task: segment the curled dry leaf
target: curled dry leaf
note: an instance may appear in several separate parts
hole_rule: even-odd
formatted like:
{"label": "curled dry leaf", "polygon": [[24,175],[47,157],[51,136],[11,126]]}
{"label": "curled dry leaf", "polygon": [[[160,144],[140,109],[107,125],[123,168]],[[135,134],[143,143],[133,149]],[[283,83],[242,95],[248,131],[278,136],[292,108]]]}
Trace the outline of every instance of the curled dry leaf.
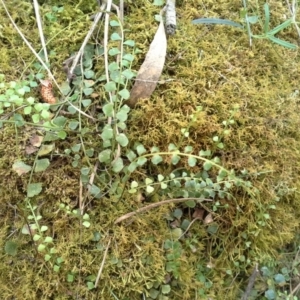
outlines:
{"label": "curled dry leaf", "polygon": [[29,141],[30,141],[30,144],[35,147],[40,147],[41,144],[43,140],[43,136],[37,135],[38,134],[33,134]]}
{"label": "curled dry leaf", "polygon": [[53,93],[53,87],[51,82],[48,78],[47,80],[40,80],[41,86],[40,84],[41,89],[40,90],[41,96],[43,101],[50,104],[54,104],[56,103],[56,99]]}
{"label": "curled dry leaf", "polygon": [[179,220],[175,219],[177,220],[174,220],[174,221],[170,223],[170,227],[172,228],[176,228],[180,227],[180,223]]}
{"label": "curled dry leaf", "polygon": [[43,136],[41,136],[37,134],[34,133],[30,138],[29,141],[30,145],[27,145],[25,148],[25,153],[28,155],[35,153],[37,150],[38,152],[38,147],[40,147],[43,140]]}
{"label": "curled dry leaf", "polygon": [[167,42],[164,25],[162,21],[161,21],[150,47],[145,59],[139,71],[136,78],[135,83],[131,91],[130,99],[125,103],[132,108],[136,105],[139,100],[142,99],[149,98],[153,92],[161,75],[164,66],[167,46]]}
{"label": "curled dry leaf", "polygon": [[196,208],[192,216],[195,220],[196,219],[203,220],[203,218],[205,210],[201,208]]}
{"label": "curled dry leaf", "polygon": [[205,223],[206,225],[212,223],[213,221],[213,217],[211,213],[210,213],[205,217],[204,221],[204,225]]}

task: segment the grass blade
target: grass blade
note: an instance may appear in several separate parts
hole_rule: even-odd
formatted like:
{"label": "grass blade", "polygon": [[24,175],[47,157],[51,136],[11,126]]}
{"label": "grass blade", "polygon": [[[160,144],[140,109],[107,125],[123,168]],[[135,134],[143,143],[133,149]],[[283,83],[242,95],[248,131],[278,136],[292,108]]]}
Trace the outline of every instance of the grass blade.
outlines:
{"label": "grass blade", "polygon": [[289,19],[287,20],[281,24],[274,28],[268,32],[267,31],[267,35],[274,35],[279,32],[286,28],[292,24],[292,19]]}
{"label": "grass blade", "polygon": [[267,33],[268,33],[269,29],[270,17],[269,5],[266,3],[264,5],[265,17],[264,32]]}
{"label": "grass blade", "polygon": [[291,43],[280,39],[273,36],[269,36],[268,38],[273,42],[279,45],[287,48],[290,49],[294,50],[298,48],[297,45]]}

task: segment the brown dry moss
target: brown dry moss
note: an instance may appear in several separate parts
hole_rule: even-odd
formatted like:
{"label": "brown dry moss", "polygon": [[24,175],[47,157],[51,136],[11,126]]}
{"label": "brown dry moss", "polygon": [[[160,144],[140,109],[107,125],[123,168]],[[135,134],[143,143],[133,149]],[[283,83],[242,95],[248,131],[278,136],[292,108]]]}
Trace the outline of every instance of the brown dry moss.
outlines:
{"label": "brown dry moss", "polygon": [[[239,171],[245,169],[250,171],[248,178],[257,190],[255,198],[237,191],[234,201],[220,200],[222,205],[229,205],[228,209],[219,209],[214,217],[219,230],[214,234],[209,234],[201,222],[194,223],[188,234],[194,238],[197,252],[193,253],[189,247],[183,244],[179,277],[172,288],[170,299],[194,299],[198,289],[205,285],[196,278],[200,266],[212,265],[211,270],[206,270],[206,276],[214,283],[208,294],[216,299],[220,298],[236,299],[243,285],[226,274],[228,268],[239,274],[255,261],[262,261],[278,255],[278,249],[292,240],[299,227],[300,200],[298,195],[300,162],[299,158],[300,141],[299,126],[299,97],[293,94],[298,87],[299,79],[299,61],[296,53],[265,41],[254,41],[253,47],[249,48],[246,34],[236,29],[222,26],[195,26],[190,24],[190,20],[201,16],[219,16],[235,20],[240,8],[240,1],[186,1],[178,8],[179,22],[177,35],[168,39],[168,55],[163,77],[166,81],[158,87],[151,99],[143,102],[140,107],[131,113],[129,131],[130,141],[141,141],[147,149],[156,145],[165,151],[168,143],[192,145],[196,151],[203,149],[211,149],[221,157],[223,166]],[[87,209],[93,224],[89,229],[83,228],[78,218],[68,216],[57,208],[59,203],[69,204],[73,208],[78,208],[80,170],[71,166],[71,160],[58,156],[53,158],[51,166],[39,178],[43,183],[43,192],[35,200],[43,217],[42,222],[50,226],[59,255],[64,259],[60,273],[53,272],[51,264],[47,264],[36,252],[34,244],[20,232],[27,212],[24,201],[28,175],[18,176],[10,168],[18,158],[32,164],[33,158],[23,154],[28,135],[26,131],[18,131],[18,143],[15,142],[16,132],[12,125],[0,129],[0,175],[2,179],[0,193],[0,214],[1,218],[0,241],[2,250],[7,239],[13,238],[20,247],[16,257],[4,255],[0,267],[0,291],[1,299],[44,299],[72,299],[79,297],[90,299],[113,299],[113,292],[120,299],[139,299],[154,282],[163,283],[166,275],[165,266],[166,260],[163,244],[166,239],[173,239],[165,217],[172,207],[161,207],[137,217],[130,222],[114,226],[114,219],[143,205],[136,197],[126,193],[122,201],[106,197],[91,201]],[[81,1],[78,7],[74,7],[72,1],[66,1],[65,8],[58,22],[52,23],[44,19],[46,35],[52,38],[48,45],[48,50],[53,50],[51,67],[59,80],[65,78],[61,68],[62,61],[79,48],[90,24],[85,14],[93,11],[87,1]],[[10,79],[17,80],[34,59],[7,21],[0,33],[6,37],[1,42],[1,70]],[[136,41],[139,48],[146,52],[155,31],[153,16],[158,10],[146,1],[136,1],[130,5],[126,21],[131,31],[127,36]],[[22,7],[16,7],[14,18],[22,28],[23,32],[29,32],[32,45],[39,49],[39,41],[35,24],[28,16],[17,13]],[[97,290],[89,291],[86,287],[86,276],[97,274],[108,240],[112,245]],[[239,110],[233,117],[235,122],[228,137],[222,137],[222,121],[228,120],[235,106],[239,106]],[[76,135],[56,146],[59,154],[76,143]],[[213,135],[221,136],[225,145],[224,150],[217,150],[212,140]],[[284,8],[270,3],[274,11],[274,22],[279,21]],[[189,115],[194,112],[197,106],[203,107],[196,121],[191,124]],[[180,129],[190,126],[190,135],[183,144]],[[74,283],[67,282],[66,277],[71,272],[77,275]],[[51,2],[42,6],[43,14],[51,11]],[[93,241],[94,232],[102,233],[100,241]],[[289,30],[284,37],[295,39],[294,31]],[[270,214],[270,220],[263,219],[265,214]],[[144,56],[140,54],[137,69]],[[94,141],[94,149],[99,145],[99,141]],[[145,201],[160,201],[154,197]],[[251,246],[247,248],[245,241],[251,242]],[[240,268],[233,264],[239,260]],[[243,264],[243,259],[251,261]]]}

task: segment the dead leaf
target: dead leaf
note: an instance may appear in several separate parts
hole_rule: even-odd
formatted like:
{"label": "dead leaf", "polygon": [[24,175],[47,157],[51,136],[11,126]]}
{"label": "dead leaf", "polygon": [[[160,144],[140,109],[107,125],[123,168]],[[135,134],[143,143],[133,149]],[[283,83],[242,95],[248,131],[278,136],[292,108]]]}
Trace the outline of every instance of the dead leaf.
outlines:
{"label": "dead leaf", "polygon": [[210,213],[205,217],[204,222],[205,225],[209,224],[213,222],[213,218],[211,213]]}
{"label": "dead leaf", "polygon": [[41,144],[43,140],[43,136],[40,136],[36,134],[33,134],[29,141],[30,141],[30,144],[35,147],[40,147]]}
{"label": "dead leaf", "polygon": [[203,220],[203,218],[205,210],[201,208],[196,208],[192,216],[195,220],[196,219]]}
{"label": "dead leaf", "polygon": [[37,150],[38,152],[38,148],[35,147],[31,145],[27,146],[25,148],[25,153],[28,155],[35,153]]}
{"label": "dead leaf", "polygon": [[27,235],[32,235],[34,234],[36,230],[32,228],[34,227],[33,224],[25,224],[22,228],[22,234]]}
{"label": "dead leaf", "polygon": [[137,202],[141,203],[142,202],[146,199],[145,198],[142,193],[138,193],[136,198]]}
{"label": "dead leaf", "polygon": [[174,220],[174,221],[170,223],[170,227],[174,229],[175,228],[176,228],[180,227],[180,223],[179,220]]}
{"label": "dead leaf", "polygon": [[53,151],[53,150],[55,146],[55,144],[51,144],[47,145],[42,145],[42,146],[39,151],[38,154],[39,157],[42,156],[46,155]]}
{"label": "dead leaf", "polygon": [[168,273],[167,273],[164,278],[166,279],[164,281],[166,285],[168,283],[171,282],[172,278],[170,274]]}
{"label": "dead leaf", "polygon": [[130,99],[125,103],[132,108],[136,105],[139,100],[142,99],[149,98],[152,94],[156,87],[158,81],[160,77],[164,66],[167,46],[167,41],[163,21],[161,21],[150,47],[145,59],[139,71],[135,80],[135,83],[131,91]]}
{"label": "dead leaf", "polygon": [[13,164],[12,168],[20,177],[20,175],[28,173],[30,171],[32,167],[28,165],[27,165],[23,162],[22,161],[18,161]]}
{"label": "dead leaf", "polygon": [[95,83],[95,81],[93,80],[84,80],[84,83],[85,87],[90,87],[94,85]]}
{"label": "dead leaf", "polygon": [[97,93],[93,93],[89,96],[94,99],[99,97],[99,94]]}

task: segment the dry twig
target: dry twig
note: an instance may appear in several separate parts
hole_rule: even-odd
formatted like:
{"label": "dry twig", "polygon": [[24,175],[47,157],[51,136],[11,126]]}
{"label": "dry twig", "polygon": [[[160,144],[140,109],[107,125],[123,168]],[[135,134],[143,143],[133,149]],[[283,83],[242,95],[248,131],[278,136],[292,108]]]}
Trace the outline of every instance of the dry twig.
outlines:
{"label": "dry twig", "polygon": [[[79,60],[82,56],[85,48],[88,42],[98,23],[102,17],[103,13],[104,8],[105,10],[106,3],[105,3],[101,5],[100,9],[101,11],[100,12],[96,14],[94,21],[81,46],[78,52],[74,58],[72,65],[70,68],[68,76],[68,80],[71,81],[73,76],[73,73],[77,65]],[[111,2],[111,0],[110,1],[107,2]]]}
{"label": "dry twig", "polygon": [[162,205],[164,204],[173,203],[183,202],[191,200],[206,201],[213,201],[212,199],[208,199],[190,198],[179,198],[175,199],[170,199],[159,202],[153,203],[147,206],[141,208],[133,212],[128,213],[120,217],[116,220],[115,220],[114,224],[120,223],[121,222],[137,214],[151,209]]}
{"label": "dry twig", "polygon": [[255,267],[249,280],[246,290],[243,295],[241,299],[242,300],[247,300],[253,288],[255,281],[256,278],[259,273],[258,266],[257,262],[255,266]]}
{"label": "dry twig", "polygon": [[109,239],[109,241],[105,250],[102,262],[99,269],[95,283],[95,289],[97,286],[99,281],[103,270],[107,255],[110,245],[111,241],[111,239]]}

